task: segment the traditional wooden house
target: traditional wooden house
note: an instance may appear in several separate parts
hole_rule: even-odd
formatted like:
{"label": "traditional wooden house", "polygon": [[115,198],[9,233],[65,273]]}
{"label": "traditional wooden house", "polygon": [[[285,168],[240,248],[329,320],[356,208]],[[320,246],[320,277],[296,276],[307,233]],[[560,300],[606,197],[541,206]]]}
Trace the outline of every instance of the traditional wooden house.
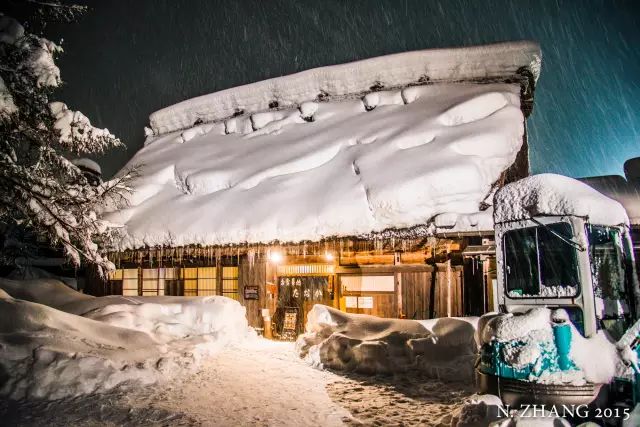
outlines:
{"label": "traditional wooden house", "polygon": [[110,221],[122,224],[123,239],[110,255],[118,268],[98,293],[121,293],[125,295],[224,295],[239,300],[246,308],[250,323],[258,328],[269,315],[275,319],[275,334],[287,335],[301,330],[307,312],[314,303],[331,305],[346,311],[389,317],[425,318],[480,313],[492,307],[491,281],[495,274],[491,196],[502,184],[529,175],[526,120],[532,110],[534,89],[540,69],[540,50],[534,42],[518,42],[476,47],[409,52],[305,71],[195,98],[153,113],[147,142],[128,164],[142,166],[128,208],[105,214]]}

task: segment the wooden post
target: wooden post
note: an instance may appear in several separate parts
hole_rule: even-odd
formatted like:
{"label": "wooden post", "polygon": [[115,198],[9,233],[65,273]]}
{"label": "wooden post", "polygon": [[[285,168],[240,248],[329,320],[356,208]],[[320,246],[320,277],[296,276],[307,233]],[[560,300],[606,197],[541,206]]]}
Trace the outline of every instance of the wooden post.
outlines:
{"label": "wooden post", "polygon": [[263,334],[264,338],[271,339],[273,338],[272,328],[271,323],[271,319],[270,312],[268,308],[263,308],[262,310],[263,324]]}
{"label": "wooden post", "polygon": [[[398,318],[406,318],[404,311],[402,293],[403,295],[402,284],[402,274],[396,271],[394,274],[395,284],[396,284],[395,289],[397,301],[397,309],[396,314]],[[401,264],[400,252],[394,252],[394,265],[398,265]]]}
{"label": "wooden post", "polygon": [[450,245],[448,242],[446,245],[447,262],[446,260],[446,269],[447,291],[447,317],[451,317],[452,311],[452,297],[451,268],[450,249]]}

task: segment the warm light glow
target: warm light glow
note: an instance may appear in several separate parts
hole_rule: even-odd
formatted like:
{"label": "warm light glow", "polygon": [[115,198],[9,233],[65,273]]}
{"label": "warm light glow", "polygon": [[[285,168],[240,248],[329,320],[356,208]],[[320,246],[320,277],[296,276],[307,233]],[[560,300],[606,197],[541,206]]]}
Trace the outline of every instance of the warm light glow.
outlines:
{"label": "warm light glow", "polygon": [[326,260],[329,261],[333,261],[334,259],[334,255],[329,252],[325,252],[325,256],[324,254]]}
{"label": "warm light glow", "polygon": [[270,261],[277,264],[278,263],[282,262],[283,258],[283,254],[277,251],[272,251],[274,252],[270,252],[269,257]]}

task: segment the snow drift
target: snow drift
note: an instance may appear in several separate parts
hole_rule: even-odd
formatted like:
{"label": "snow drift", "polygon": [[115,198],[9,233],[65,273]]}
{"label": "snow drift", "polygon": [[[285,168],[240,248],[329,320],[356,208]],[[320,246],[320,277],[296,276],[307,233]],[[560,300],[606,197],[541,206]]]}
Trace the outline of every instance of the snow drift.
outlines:
{"label": "snow drift", "polygon": [[[526,408],[519,410],[509,410],[503,406],[501,399],[494,395],[487,394],[483,395],[478,395],[466,402],[466,404],[454,411],[450,425],[453,427],[486,427],[490,426],[499,427],[570,427],[571,423],[557,414],[552,412],[549,408],[538,408],[535,414],[531,408]],[[581,424],[581,426],[587,427],[588,424]]]}
{"label": "snow drift", "polygon": [[520,108],[520,84],[458,84],[415,86],[380,92],[363,100],[359,98],[338,101],[305,103],[299,107],[235,117],[219,123],[204,124],[156,138],[133,157],[127,166],[142,165],[141,176],[132,183],[133,193],[129,207],[104,215],[109,222],[123,224],[124,235],[120,249],[171,244],[175,246],[194,244],[217,245],[244,243],[295,242],[366,234],[392,228],[406,228],[430,223],[440,215],[446,215],[446,226],[476,230],[481,226],[490,227],[478,214],[483,201],[490,201],[493,185],[513,162],[522,145],[524,118]]}
{"label": "snow drift", "polygon": [[473,377],[473,365],[477,348],[474,338],[477,318],[444,318],[421,321],[398,319],[385,319],[367,315],[345,313],[333,308],[322,305],[315,305],[309,313],[306,328],[306,333],[300,336],[296,344],[299,355],[315,366],[346,371],[352,371],[369,374],[387,374],[412,370],[423,371],[434,377],[446,380],[456,380],[471,381]]}
{"label": "snow drift", "polygon": [[105,391],[114,387],[151,384],[192,367],[203,356],[215,351],[228,344],[242,340],[251,335],[244,309],[238,302],[224,297],[162,298],[91,297],[77,293],[60,282],[51,279],[24,282],[0,280],[0,395],[15,399],[34,397],[52,399]]}

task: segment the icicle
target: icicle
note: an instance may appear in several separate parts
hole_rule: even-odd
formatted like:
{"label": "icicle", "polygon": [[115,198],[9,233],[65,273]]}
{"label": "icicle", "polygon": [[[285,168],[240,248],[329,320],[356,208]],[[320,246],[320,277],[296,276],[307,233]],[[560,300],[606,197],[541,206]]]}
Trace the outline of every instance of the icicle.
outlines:
{"label": "icicle", "polygon": [[256,252],[255,249],[252,248],[247,250],[247,255],[249,267],[250,270],[252,270],[254,265]]}

